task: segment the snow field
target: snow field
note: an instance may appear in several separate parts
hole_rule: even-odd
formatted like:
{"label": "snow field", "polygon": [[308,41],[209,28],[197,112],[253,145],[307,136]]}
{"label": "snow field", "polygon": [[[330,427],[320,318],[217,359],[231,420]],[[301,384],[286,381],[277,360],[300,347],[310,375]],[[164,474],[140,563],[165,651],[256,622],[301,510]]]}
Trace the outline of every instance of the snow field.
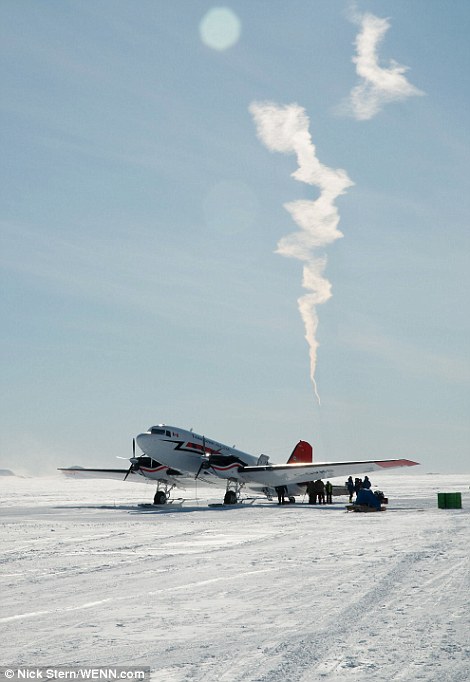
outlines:
{"label": "snow field", "polygon": [[[1,593],[2,665],[150,665],[155,680],[209,682],[264,682],[332,680],[361,680],[368,674],[385,679],[463,682],[470,679],[469,556],[470,475],[401,475],[388,473],[372,480],[391,500],[386,513],[368,514],[345,513],[346,498],[337,498],[333,506],[317,507],[301,504],[282,507],[267,502],[234,508],[210,508],[201,489],[198,501],[186,501],[181,508],[141,509],[136,503],[151,499],[154,488],[111,481],[74,481],[59,479],[1,479]],[[462,491],[462,510],[438,510],[436,491]]]}

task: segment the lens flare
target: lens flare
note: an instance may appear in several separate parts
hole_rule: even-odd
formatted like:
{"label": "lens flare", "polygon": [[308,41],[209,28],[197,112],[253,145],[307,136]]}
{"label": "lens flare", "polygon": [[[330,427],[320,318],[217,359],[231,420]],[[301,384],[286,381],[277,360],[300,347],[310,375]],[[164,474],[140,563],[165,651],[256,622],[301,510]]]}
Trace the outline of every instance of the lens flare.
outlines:
{"label": "lens flare", "polygon": [[199,25],[199,29],[202,42],[207,46],[215,50],[223,51],[231,47],[237,43],[240,37],[241,31],[241,23],[237,15],[230,9],[226,7],[214,7],[206,13]]}

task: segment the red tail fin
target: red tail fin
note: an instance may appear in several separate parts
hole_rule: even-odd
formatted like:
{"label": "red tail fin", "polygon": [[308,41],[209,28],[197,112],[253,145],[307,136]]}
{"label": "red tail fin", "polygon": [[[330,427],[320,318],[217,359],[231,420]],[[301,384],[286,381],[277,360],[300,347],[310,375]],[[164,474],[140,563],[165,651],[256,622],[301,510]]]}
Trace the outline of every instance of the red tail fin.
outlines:
{"label": "red tail fin", "polygon": [[287,462],[288,464],[297,463],[312,463],[313,459],[313,450],[311,445],[307,442],[301,440],[296,446],[293,451]]}

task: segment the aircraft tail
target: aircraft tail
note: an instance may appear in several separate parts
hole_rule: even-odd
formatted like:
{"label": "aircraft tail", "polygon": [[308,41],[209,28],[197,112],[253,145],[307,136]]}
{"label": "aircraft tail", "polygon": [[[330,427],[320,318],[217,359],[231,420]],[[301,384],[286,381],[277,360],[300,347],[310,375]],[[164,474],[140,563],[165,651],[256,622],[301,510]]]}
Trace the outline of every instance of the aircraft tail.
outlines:
{"label": "aircraft tail", "polygon": [[301,463],[308,464],[313,462],[313,448],[308,442],[300,440],[295,447],[287,462],[289,464],[297,463]]}

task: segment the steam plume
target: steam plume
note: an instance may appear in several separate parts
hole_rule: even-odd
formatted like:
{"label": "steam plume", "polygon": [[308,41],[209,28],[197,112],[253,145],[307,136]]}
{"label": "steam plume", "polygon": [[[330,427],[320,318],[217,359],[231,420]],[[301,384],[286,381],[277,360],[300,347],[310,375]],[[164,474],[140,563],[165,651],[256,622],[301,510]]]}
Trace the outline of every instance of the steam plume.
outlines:
{"label": "steam plume", "polygon": [[261,103],[253,102],[249,108],[256,124],[258,136],[269,150],[285,153],[296,153],[299,168],[291,175],[296,179],[319,188],[321,194],[316,201],[300,200],[287,203],[285,207],[299,227],[299,231],[282,238],[278,243],[276,252],[284,256],[296,258],[304,262],[302,286],[309,292],[298,299],[299,310],[305,326],[305,335],[310,351],[310,374],[317,398],[320,402],[315,380],[318,344],[316,337],[318,322],[316,306],[325,302],[331,297],[331,284],[323,275],[326,264],[326,257],[315,257],[315,250],[331,243],[344,235],[337,229],[339,221],[338,211],[334,203],[335,199],[346,191],[353,184],[343,169],[334,170],[320,163],[316,156],[316,151],[309,132],[309,120],[304,109],[296,104],[281,106],[271,102]]}
{"label": "steam plume", "polygon": [[410,96],[423,95],[424,93],[408,82],[404,74],[409,68],[391,60],[389,69],[379,66],[377,49],[385,34],[390,27],[389,21],[369,13],[354,16],[354,21],[359,24],[361,29],[356,38],[356,55],[351,59],[356,65],[356,72],[361,79],[358,85],[352,89],[346,106],[347,112],[353,115],[357,120],[367,120],[376,115],[387,102],[404,99]]}

